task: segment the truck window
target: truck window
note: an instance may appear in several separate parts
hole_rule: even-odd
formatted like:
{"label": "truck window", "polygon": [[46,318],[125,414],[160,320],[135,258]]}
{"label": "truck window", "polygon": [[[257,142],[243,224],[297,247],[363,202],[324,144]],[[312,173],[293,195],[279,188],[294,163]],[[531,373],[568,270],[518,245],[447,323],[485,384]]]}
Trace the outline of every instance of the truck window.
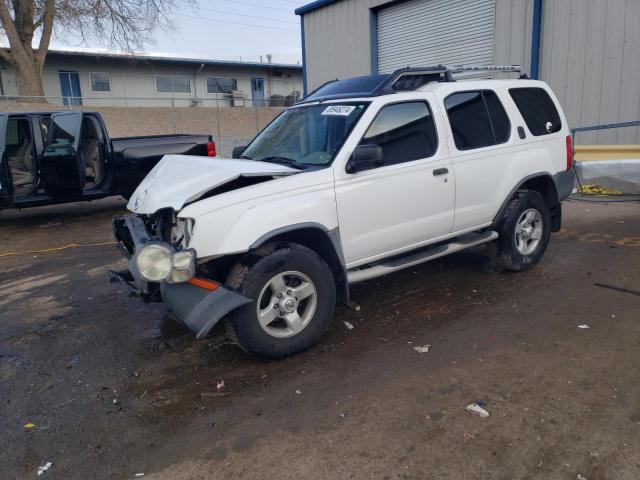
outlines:
{"label": "truck window", "polygon": [[546,91],[541,88],[512,88],[509,92],[532,135],[537,136],[545,135],[558,132],[562,126],[559,114],[552,100]]}
{"label": "truck window", "polygon": [[437,135],[431,112],[427,104],[422,101],[416,101],[389,105],[382,108],[370,126],[360,142],[361,145],[378,145],[382,147],[384,165],[389,165],[412,161],[432,156],[435,152],[437,147]]}
{"label": "truck window", "polygon": [[510,135],[510,121],[497,95],[491,90],[481,91],[469,91],[454,93],[445,99],[445,106],[453,134],[455,144],[458,150],[467,150],[495,145],[506,142]]}
{"label": "truck window", "polygon": [[49,145],[56,146],[61,146],[73,144],[76,141],[72,130],[76,127],[75,118],[62,115],[57,117],[50,125],[51,132],[50,135],[51,140]]}

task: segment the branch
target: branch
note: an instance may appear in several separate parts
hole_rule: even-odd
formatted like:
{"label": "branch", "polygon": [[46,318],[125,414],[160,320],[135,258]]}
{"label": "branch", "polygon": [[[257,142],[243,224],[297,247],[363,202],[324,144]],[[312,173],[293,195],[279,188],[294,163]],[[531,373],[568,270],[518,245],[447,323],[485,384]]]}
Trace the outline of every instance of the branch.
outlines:
{"label": "branch", "polygon": [[37,64],[41,70],[48,51],[52,33],[55,14],[56,12],[56,4],[55,0],[45,0],[44,11],[42,17],[42,30],[39,45],[36,55]]}
{"label": "branch", "polygon": [[11,49],[11,56],[21,57],[23,61],[29,60],[28,59],[27,53],[21,43],[19,34],[13,19],[8,9],[7,4],[4,0],[0,1],[0,22],[1,22],[5,33],[9,41]]}

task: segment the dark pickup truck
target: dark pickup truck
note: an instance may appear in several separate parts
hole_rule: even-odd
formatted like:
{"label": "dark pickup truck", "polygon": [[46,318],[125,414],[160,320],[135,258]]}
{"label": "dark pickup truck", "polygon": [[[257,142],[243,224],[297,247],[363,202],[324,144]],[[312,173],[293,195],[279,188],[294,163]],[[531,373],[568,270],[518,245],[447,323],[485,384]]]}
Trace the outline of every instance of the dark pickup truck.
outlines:
{"label": "dark pickup truck", "polygon": [[211,136],[187,134],[110,138],[101,114],[94,112],[52,112],[22,113],[0,113],[0,208],[21,208],[96,199],[116,195],[128,198],[142,180],[164,155],[173,154],[215,156],[215,146]]}

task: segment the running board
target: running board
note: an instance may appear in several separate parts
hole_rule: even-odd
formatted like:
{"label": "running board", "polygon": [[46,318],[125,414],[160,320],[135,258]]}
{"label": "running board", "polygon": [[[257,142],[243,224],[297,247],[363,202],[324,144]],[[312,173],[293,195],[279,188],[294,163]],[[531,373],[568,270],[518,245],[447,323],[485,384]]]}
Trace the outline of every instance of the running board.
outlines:
{"label": "running board", "polygon": [[498,233],[494,231],[486,231],[481,233],[471,233],[455,238],[451,243],[443,244],[415,253],[380,262],[368,267],[350,271],[347,274],[349,284],[365,281],[426,262],[492,241],[498,238]]}

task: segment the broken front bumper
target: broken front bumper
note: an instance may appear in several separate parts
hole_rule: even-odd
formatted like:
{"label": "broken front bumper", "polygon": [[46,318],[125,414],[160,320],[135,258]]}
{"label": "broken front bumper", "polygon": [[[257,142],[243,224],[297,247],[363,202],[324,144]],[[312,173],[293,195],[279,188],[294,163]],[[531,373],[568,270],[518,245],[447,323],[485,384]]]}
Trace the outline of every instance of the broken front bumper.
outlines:
{"label": "broken front bumper", "polygon": [[135,254],[137,249],[142,248],[147,242],[159,240],[150,236],[144,223],[140,217],[132,215],[127,217],[113,218],[114,235],[120,248],[129,260],[129,269],[121,272],[112,272],[112,279],[124,282],[133,289],[133,294],[146,302],[153,301],[163,301],[171,317],[194,332],[198,339],[205,337],[220,320],[234,309],[251,302],[250,299],[219,284],[210,280],[196,277],[184,283],[171,283],[163,282],[159,284],[147,281],[141,277],[135,264]]}

